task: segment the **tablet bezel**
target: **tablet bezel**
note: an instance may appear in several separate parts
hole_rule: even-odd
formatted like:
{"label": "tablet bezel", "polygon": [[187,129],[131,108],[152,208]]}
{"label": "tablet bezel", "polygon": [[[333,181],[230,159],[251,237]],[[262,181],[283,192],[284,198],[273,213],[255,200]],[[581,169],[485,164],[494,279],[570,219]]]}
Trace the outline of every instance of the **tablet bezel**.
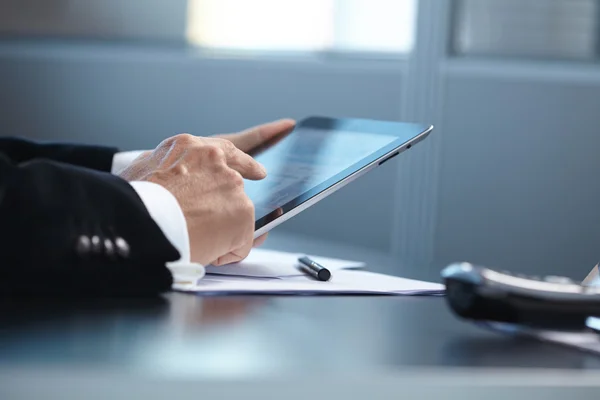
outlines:
{"label": "tablet bezel", "polygon": [[[255,221],[255,238],[267,232],[271,229],[336,191],[369,170],[379,165],[422,140],[433,130],[433,126],[427,126],[409,123],[358,119],[340,119],[324,117],[310,117],[299,122],[294,131],[306,128],[328,131],[336,130],[360,132],[372,134],[379,134],[398,137],[397,139],[349,167],[341,171],[333,177],[310,189],[284,205]],[[414,132],[406,140],[406,133],[408,129]]]}

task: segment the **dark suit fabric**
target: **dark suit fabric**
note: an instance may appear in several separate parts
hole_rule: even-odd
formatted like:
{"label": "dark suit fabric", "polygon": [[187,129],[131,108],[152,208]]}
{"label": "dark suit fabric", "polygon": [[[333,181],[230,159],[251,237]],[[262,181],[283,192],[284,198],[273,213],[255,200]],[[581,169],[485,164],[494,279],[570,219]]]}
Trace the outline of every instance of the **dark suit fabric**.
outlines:
{"label": "dark suit fabric", "polygon": [[[116,149],[94,146],[43,144],[12,138],[0,138],[0,296],[77,296],[150,295],[171,289],[172,277],[164,263],[179,259],[179,254],[150,216],[136,192],[127,182],[109,173]],[[117,243],[126,243],[126,247],[116,248]],[[97,246],[89,246],[91,238]]]}

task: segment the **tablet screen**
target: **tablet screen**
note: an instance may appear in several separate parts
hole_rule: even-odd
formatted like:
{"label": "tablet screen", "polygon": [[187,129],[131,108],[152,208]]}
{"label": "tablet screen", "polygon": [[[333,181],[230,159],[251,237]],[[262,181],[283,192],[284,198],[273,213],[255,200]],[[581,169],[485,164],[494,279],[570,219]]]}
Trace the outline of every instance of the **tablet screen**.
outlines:
{"label": "tablet screen", "polygon": [[[385,155],[387,151],[415,136],[419,131],[415,129],[404,133],[405,138],[383,132],[364,132],[368,127],[345,126],[341,123],[310,123],[301,123],[289,136],[254,157],[265,166],[268,176],[262,181],[245,181],[245,190],[255,207],[256,230],[270,221],[298,205],[366,165],[378,156]],[[269,216],[279,209],[279,214]]]}

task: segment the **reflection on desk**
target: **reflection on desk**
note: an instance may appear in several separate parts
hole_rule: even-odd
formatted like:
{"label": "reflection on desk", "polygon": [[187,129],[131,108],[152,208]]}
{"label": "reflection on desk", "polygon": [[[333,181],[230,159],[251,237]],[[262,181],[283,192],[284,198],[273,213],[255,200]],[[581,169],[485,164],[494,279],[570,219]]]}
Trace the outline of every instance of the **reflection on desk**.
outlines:
{"label": "reflection on desk", "polygon": [[600,368],[596,357],[542,343],[509,338],[482,330],[453,318],[442,299],[428,298],[347,297],[337,298],[310,297],[290,298],[251,297],[229,298],[201,298],[191,295],[171,293],[161,301],[114,303],[63,304],[47,302],[37,304],[12,302],[1,306],[3,317],[1,322],[0,365],[37,365],[68,366],[74,363],[161,376],[240,377],[297,373],[308,367],[315,371],[351,372],[410,367],[452,366],[457,367],[581,368]]}

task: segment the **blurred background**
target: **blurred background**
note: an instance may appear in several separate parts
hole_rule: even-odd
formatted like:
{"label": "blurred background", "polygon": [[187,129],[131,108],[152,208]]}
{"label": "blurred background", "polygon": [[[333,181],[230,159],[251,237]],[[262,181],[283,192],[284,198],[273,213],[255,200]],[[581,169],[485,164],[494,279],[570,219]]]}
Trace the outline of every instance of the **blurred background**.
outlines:
{"label": "blurred background", "polygon": [[182,132],[204,135],[234,131],[281,117],[303,118],[312,114],[434,123],[435,133],[425,142],[281,226],[276,232],[322,239],[393,256],[402,275],[435,280],[448,262],[466,260],[500,268],[540,274],[550,273],[582,278],[600,258],[600,93],[599,0],[0,0],[0,133],[30,138],[117,145],[124,149],[152,148],[163,138]]}

